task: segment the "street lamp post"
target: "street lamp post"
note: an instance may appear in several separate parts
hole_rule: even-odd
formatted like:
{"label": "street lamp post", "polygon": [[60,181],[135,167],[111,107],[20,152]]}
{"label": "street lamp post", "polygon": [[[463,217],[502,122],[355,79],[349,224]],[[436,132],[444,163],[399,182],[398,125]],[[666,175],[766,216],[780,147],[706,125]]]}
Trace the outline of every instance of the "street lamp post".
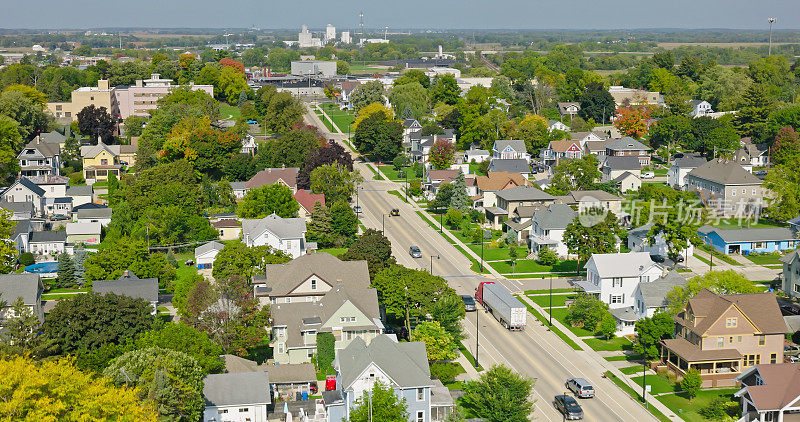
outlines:
{"label": "street lamp post", "polygon": [[478,321],[479,315],[479,311],[478,313],[476,309],[476,337],[475,358],[475,363],[476,371],[479,366],[479,319]]}
{"label": "street lamp post", "polygon": [[548,325],[552,327],[552,275],[550,275],[549,278],[549,321]]}
{"label": "street lamp post", "polygon": [[642,391],[642,402],[646,404],[646,376],[647,362],[647,358],[645,357],[643,361],[643,370]]}
{"label": "street lamp post", "polygon": [[432,276],[433,264],[433,260],[434,256],[438,261],[440,258],[440,256],[438,255],[431,255],[430,258],[430,273]]}
{"label": "street lamp post", "polygon": [[491,231],[487,230],[485,230],[482,237],[481,242],[481,257],[480,272],[483,273],[484,265],[483,267],[484,261],[484,241],[488,239],[491,239]]}
{"label": "street lamp post", "polygon": [[440,233],[444,232],[443,231],[443,214],[441,209],[439,209],[440,213]]}
{"label": "street lamp post", "polygon": [[768,56],[771,55],[772,35],[772,28],[773,24],[776,20],[776,18],[774,17],[770,17],[769,19],[768,17],[769,29],[769,39]]}
{"label": "street lamp post", "polygon": [[382,233],[386,232],[385,231],[385,220],[386,214],[382,214]]}

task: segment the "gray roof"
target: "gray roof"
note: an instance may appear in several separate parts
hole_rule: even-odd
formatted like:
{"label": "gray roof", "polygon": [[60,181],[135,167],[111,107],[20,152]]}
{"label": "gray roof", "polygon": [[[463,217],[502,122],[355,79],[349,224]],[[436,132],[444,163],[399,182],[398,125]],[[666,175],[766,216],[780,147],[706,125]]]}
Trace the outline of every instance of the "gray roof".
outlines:
{"label": "gray roof", "polygon": [[92,287],[93,292],[101,295],[111,293],[145,300],[149,302],[158,302],[158,278],[153,278],[141,279],[127,269],[118,280],[112,280],[94,281]]}
{"label": "gray roof", "polygon": [[53,157],[59,155],[60,152],[60,148],[58,144],[53,144],[41,142],[37,142],[37,140],[33,140],[24,146],[23,150],[28,149],[35,149],[39,151],[44,157]]}
{"label": "gray roof", "polygon": [[496,158],[491,160],[488,171],[504,171],[512,173],[530,173],[530,168],[528,162],[524,159],[498,159]]}
{"label": "gray roof", "polygon": [[16,181],[30,190],[34,193],[39,196],[43,196],[45,193],[45,191],[37,185],[28,179],[24,177],[23,177]]}
{"label": "gray roof", "polygon": [[651,150],[651,148],[636,140],[628,136],[618,139],[612,140],[606,143],[606,148],[611,150],[620,151],[630,151],[635,150],[640,151],[642,150],[647,151]]}
{"label": "gray roof", "polygon": [[85,208],[77,211],[77,219],[103,218],[112,218],[112,208]]}
{"label": "gray roof", "polygon": [[225,245],[219,242],[215,241],[210,241],[196,248],[194,252],[194,256],[197,257],[202,255],[210,251],[215,250],[219,251],[223,249]]}
{"label": "gray roof", "polygon": [[627,253],[623,253],[593,254],[585,266],[588,267],[589,262],[593,262],[601,278],[616,277],[631,277],[638,276],[643,272],[649,268],[657,265],[652,261],[648,252],[631,252]]}
{"label": "gray roof", "polygon": [[269,216],[261,219],[242,219],[242,232],[244,236],[248,235],[253,239],[267,231],[269,231],[278,237],[283,239],[302,238],[306,230],[306,220],[303,218],[282,218],[273,213]]}
{"label": "gray roof", "polygon": [[56,131],[49,131],[51,132],[44,133],[40,135],[41,142],[52,144],[58,144],[66,141],[66,137],[60,133]]}
{"label": "gray roof", "polygon": [[272,384],[283,384],[296,383],[317,382],[314,364],[308,363],[303,363],[301,364],[264,365],[262,366],[269,374],[269,382]]}
{"label": "gray roof", "polygon": [[320,252],[318,253],[306,254],[283,264],[266,264],[265,277],[259,281],[271,289],[270,296],[279,296],[288,295],[293,289],[313,275],[315,275],[334,288],[340,281],[347,289],[365,289],[369,287],[370,283],[367,261],[343,261],[327,253]]}
{"label": "gray roof", "polygon": [[526,146],[524,140],[496,140],[493,149],[499,152],[501,152],[509,146],[513,149],[518,152],[522,152],[523,153],[527,151]]}
{"label": "gray roof", "polygon": [[565,195],[557,198],[566,204],[573,204],[577,205],[581,202],[586,201],[594,202],[599,201],[622,201],[623,198],[601,190],[587,190],[583,191],[572,191]]}
{"label": "gray roof", "polygon": [[703,227],[705,233],[709,233],[716,232],[725,243],[734,243],[760,241],[778,241],[795,240],[796,237],[791,229],[782,227],[753,228],[749,229],[727,229],[711,228]]}
{"label": "gray roof", "polygon": [[373,363],[401,388],[432,386],[425,344],[421,342],[413,342],[397,343],[385,335],[379,335],[367,346],[360,337],[355,339],[344,349],[338,353],[337,361],[343,389],[348,389],[362,374],[365,369]]}
{"label": "gray roof", "polygon": [[66,195],[71,197],[78,196],[93,196],[93,190],[92,186],[86,185],[77,185],[75,186],[66,186]]}
{"label": "gray roof", "polygon": [[578,214],[569,206],[564,204],[552,204],[545,209],[534,212],[533,219],[537,225],[543,229],[565,229],[569,223],[573,221]]}
{"label": "gray roof", "polygon": [[675,158],[672,165],[682,168],[696,168],[706,163],[707,161],[704,157],[691,154],[687,154],[682,157]]}
{"label": "gray roof", "polygon": [[666,295],[675,287],[685,284],[686,280],[684,277],[674,270],[651,282],[637,284],[646,307],[653,308],[661,308],[667,306]]}
{"label": "gray roof", "polygon": [[29,234],[32,230],[32,225],[29,219],[21,220],[16,221],[16,225],[14,227],[10,239],[13,240],[21,234]]}
{"label": "gray roof", "polygon": [[235,182],[230,182],[232,190],[236,191],[237,190],[245,190],[246,188],[246,182],[242,181],[237,181]]}
{"label": "gray roof", "polygon": [[511,188],[506,189],[496,192],[496,196],[507,201],[542,201],[553,200],[556,198],[534,186],[516,186]]}
{"label": "gray roof", "polygon": [[66,242],[66,231],[61,230],[59,231],[35,231],[30,233],[30,243],[43,243],[62,242]]}
{"label": "gray roof", "polygon": [[271,403],[269,383],[269,376],[267,372],[245,372],[241,373],[210,374],[203,379],[204,384],[203,393],[206,402],[206,406],[221,406],[267,404]]}
{"label": "gray roof", "polygon": [[613,170],[623,170],[627,171],[636,170],[641,170],[642,167],[637,156],[607,156],[603,165],[603,166],[610,168]]}
{"label": "gray roof", "polygon": [[3,208],[9,210],[14,213],[25,213],[33,215],[34,209],[34,204],[31,202],[16,202],[0,201],[0,208]]}
{"label": "gray roof", "polygon": [[638,179],[639,177],[629,171],[624,171],[624,172],[612,180],[615,182],[620,183],[626,179],[626,178],[633,177]]}
{"label": "gray roof", "polygon": [[623,321],[637,321],[639,318],[634,311],[632,307],[626,307],[620,308],[610,309],[610,313],[618,320]]}
{"label": "gray roof", "polygon": [[785,263],[790,264],[796,257],[800,256],[800,254],[798,254],[798,250],[794,250],[781,257],[780,260],[781,261]]}
{"label": "gray roof", "polygon": [[700,178],[725,185],[760,185],[762,181],[735,162],[721,159],[715,159],[707,162],[689,172],[687,176]]}
{"label": "gray roof", "polygon": [[6,302],[6,306],[10,306],[18,297],[22,297],[25,305],[34,305],[40,298],[40,293],[43,287],[40,276],[36,274],[24,274],[4,274],[0,275],[0,299]]}

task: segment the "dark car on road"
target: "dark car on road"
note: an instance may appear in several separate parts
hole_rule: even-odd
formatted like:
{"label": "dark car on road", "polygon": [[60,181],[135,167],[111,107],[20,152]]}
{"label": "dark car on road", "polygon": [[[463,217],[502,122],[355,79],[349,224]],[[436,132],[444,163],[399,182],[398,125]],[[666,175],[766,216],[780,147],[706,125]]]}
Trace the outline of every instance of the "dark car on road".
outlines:
{"label": "dark car on road", "polygon": [[390,212],[389,216],[399,216],[399,209],[395,208],[393,208]]}
{"label": "dark car on road", "polygon": [[568,395],[556,395],[555,398],[555,405],[556,409],[560,411],[564,415],[565,419],[570,420],[576,420],[583,419],[583,412],[581,408],[573,397]]}
{"label": "dark car on road", "polygon": [[465,311],[469,312],[478,310],[477,309],[475,303],[475,301],[473,297],[469,295],[461,295],[461,298],[464,303],[465,309]]}

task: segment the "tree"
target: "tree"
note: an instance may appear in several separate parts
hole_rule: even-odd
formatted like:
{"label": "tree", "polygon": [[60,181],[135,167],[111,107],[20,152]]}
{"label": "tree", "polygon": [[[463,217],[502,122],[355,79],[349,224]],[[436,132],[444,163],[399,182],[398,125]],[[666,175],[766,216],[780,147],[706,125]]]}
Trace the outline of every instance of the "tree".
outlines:
{"label": "tree", "polygon": [[331,142],[322,147],[312,149],[308,154],[297,176],[297,186],[301,189],[311,189],[311,172],[321,166],[334,164],[351,172],[353,171],[353,161],[352,157],[339,143]]}
{"label": "tree", "polygon": [[277,92],[276,88],[272,86],[263,86],[255,93],[255,107],[259,117],[259,122],[264,122],[267,130],[279,133],[284,133],[302,121],[302,117],[305,111],[305,108],[300,100],[293,97],[290,93],[284,92]]}
{"label": "tree", "polygon": [[43,330],[46,335],[55,340],[61,353],[71,353],[90,350],[98,347],[104,343],[114,343],[119,344],[151,328],[155,320],[152,314],[152,305],[144,300],[112,294],[98,295],[91,292],[59,300],[53,310],[46,315]]}
{"label": "tree", "polygon": [[391,161],[401,151],[403,127],[401,123],[382,111],[371,114],[360,122],[356,127],[353,139],[353,144],[360,153],[373,156],[380,161]]}
{"label": "tree", "polygon": [[596,180],[600,178],[602,174],[598,169],[598,159],[593,155],[589,154],[580,159],[566,159],[561,161],[553,170],[553,175],[550,188],[551,193],[563,195],[571,191],[580,190],[588,190],[593,188]]}
{"label": "tree", "polygon": [[612,212],[596,208],[591,208],[578,215],[566,228],[564,234],[564,242],[570,254],[578,255],[578,263],[588,260],[593,253],[612,253],[617,251],[618,238],[621,230],[617,222],[617,218]]}
{"label": "tree", "polygon": [[396,261],[392,254],[392,249],[391,242],[386,238],[384,234],[374,229],[366,229],[350,246],[346,252],[339,257],[344,261],[355,261],[366,260],[367,262],[370,278],[374,279],[377,273],[384,269],[396,265]]}
{"label": "tree", "polygon": [[22,145],[22,138],[19,132],[19,124],[14,120],[8,116],[0,115],[0,180],[5,180],[19,171],[19,165],[16,156]]}
{"label": "tree", "polygon": [[[12,269],[18,252],[14,244],[11,240],[12,231],[17,223],[11,220],[13,214],[9,209],[0,208],[0,240],[0,267],[0,273],[5,274],[9,273]],[[21,260],[19,264],[23,264]]]}
{"label": "tree", "polygon": [[683,378],[680,383],[681,389],[691,402],[691,400],[696,397],[702,386],[702,379],[700,374],[698,370],[694,369],[690,369],[684,374]]}
{"label": "tree", "polygon": [[460,172],[452,184],[452,195],[450,198],[450,207],[460,211],[463,213],[468,211],[472,206],[472,201],[467,192],[464,174]]}
{"label": "tree", "polygon": [[579,114],[584,120],[592,119],[596,122],[603,122],[610,121],[613,114],[616,108],[615,100],[604,86],[602,82],[595,82],[587,85],[585,90],[578,99],[581,108]]}
{"label": "tree", "polygon": [[781,221],[785,221],[795,217],[800,213],[800,170],[796,164],[796,160],[788,163],[776,166],[773,170],[768,173],[764,182],[764,187],[774,194],[765,196],[768,206],[766,211],[771,218]]}
{"label": "tree", "polygon": [[76,284],[74,264],[68,253],[61,253],[58,258],[57,284],[61,287],[71,287]]}
{"label": "tree", "polygon": [[633,346],[635,353],[644,355],[648,360],[656,360],[661,356],[660,345],[660,341],[671,338],[674,330],[674,321],[671,314],[664,312],[658,312],[651,317],[641,318],[635,323],[636,341]]}
{"label": "tree", "polygon": [[258,149],[256,157],[256,162],[257,166],[262,168],[269,167],[276,168],[284,166],[287,167],[302,167],[312,150],[313,151],[325,144],[323,140],[316,128],[308,126],[296,126],[291,130],[282,134],[278,138],[267,141],[264,147]]}
{"label": "tree", "polygon": [[531,155],[538,155],[540,149],[546,147],[550,140],[561,139],[557,134],[551,134],[548,128],[547,120],[540,116],[536,115],[527,115],[519,123],[509,122],[514,124],[506,130],[507,134],[512,139],[521,139],[525,141],[526,149]]}
{"label": "tree", "polygon": [[334,241],[333,231],[331,224],[331,219],[328,207],[317,200],[310,214],[311,221],[307,224],[307,231],[306,236],[308,241],[316,241],[320,247],[328,247],[332,245]]}
{"label": "tree", "polygon": [[140,398],[154,403],[160,416],[178,421],[192,422],[198,420],[205,406],[202,392],[203,388],[203,371],[194,359],[182,352],[156,347],[152,347],[125,353],[116,359],[103,371],[103,375],[109,378],[117,385],[137,385]]}
{"label": "tree", "polygon": [[85,282],[85,262],[87,255],[86,251],[81,245],[76,245],[74,249],[74,253],[72,258],[74,269],[74,274],[75,280],[78,285],[83,286]]}
{"label": "tree", "polygon": [[227,242],[223,249],[218,253],[213,264],[212,275],[216,280],[228,279],[231,275],[242,275],[249,278],[258,271],[263,271],[266,264],[275,264],[287,262],[291,259],[285,256],[282,252],[274,250],[267,246],[254,247],[250,248],[240,241]]}
{"label": "tree", "polygon": [[597,328],[600,333],[608,340],[613,339],[617,330],[617,324],[615,319],[610,312],[606,312]]}
{"label": "tree", "polygon": [[445,182],[441,183],[434,198],[434,200],[429,203],[429,208],[435,210],[441,210],[448,209],[451,205],[453,194],[454,187],[452,183]]}
{"label": "tree", "polygon": [[470,410],[477,416],[489,422],[527,422],[535,407],[529,397],[534,384],[533,380],[524,377],[504,365],[496,366],[482,374],[478,380],[467,382],[461,400],[464,406]]}
{"label": "tree", "polygon": [[714,119],[708,116],[702,116],[691,120],[692,131],[691,136],[687,136],[688,146],[691,150],[704,153],[707,156],[712,157],[729,154],[739,148],[740,144],[740,137],[733,125],[729,116],[724,116],[718,119]]}
{"label": "tree", "polygon": [[94,144],[98,143],[98,136],[103,143],[110,144],[113,142],[113,137],[117,127],[117,120],[114,116],[110,115],[105,107],[97,108],[92,104],[85,107],[77,114],[78,124],[81,133],[90,136],[90,142]]}
{"label": "tree", "polygon": [[761,84],[751,84],[743,94],[742,99],[742,106],[736,114],[734,118],[734,123],[739,134],[743,137],[750,137],[754,143],[766,141],[767,132],[767,122],[772,104],[765,86]]}
{"label": "tree", "polygon": [[374,103],[384,103],[384,99],[385,91],[383,85],[380,81],[371,81],[357,86],[353,89],[350,95],[350,102],[356,112],[358,112],[364,107]]}
{"label": "tree", "polygon": [[462,337],[461,321],[465,314],[465,310],[462,299],[456,295],[445,295],[431,305],[429,312],[433,321],[437,322],[453,337],[454,341],[459,341]]}
{"label": "tree", "polygon": [[671,153],[675,147],[679,145],[686,146],[688,143],[686,139],[691,133],[691,122],[689,116],[679,115],[673,115],[660,119],[650,130],[650,143],[652,147],[656,149],[666,144],[671,157]]}
{"label": "tree", "polygon": [[223,352],[222,348],[212,342],[208,335],[188,325],[169,322],[158,329],[145,332],[139,335],[135,341],[136,348],[141,349],[156,347],[181,352],[196,360],[204,374],[219,373],[224,370],[225,364],[221,356]]}
{"label": "tree", "polygon": [[218,81],[215,85],[215,91],[218,97],[225,100],[230,104],[237,104],[240,95],[243,91],[246,92],[250,90],[245,79],[244,75],[233,68],[229,66],[224,66],[220,72]]}
{"label": "tree", "polygon": [[436,139],[433,145],[430,149],[429,156],[429,160],[434,169],[441,170],[450,168],[454,160],[456,149],[452,142],[446,139]]}
{"label": "tree", "polygon": [[28,357],[16,356],[0,360],[0,414],[9,420],[81,420],[90,415],[98,420],[124,420],[128,419],[145,422],[155,422],[159,419],[151,402],[140,400],[135,389],[115,386],[107,379],[83,372],[76,368],[73,358],[63,358],[39,362],[34,362]]}
{"label": "tree", "polygon": [[201,118],[188,117],[184,119],[175,126],[165,140],[158,154],[162,161],[169,162],[184,159],[192,163],[195,170],[209,176],[214,180],[219,180],[224,174],[224,168],[231,158],[239,154],[242,145],[240,135],[233,131],[221,131],[212,127],[209,119],[205,117]]}
{"label": "tree", "polygon": [[451,360],[457,358],[458,354],[458,348],[456,345],[455,338],[436,321],[430,322],[420,322],[411,332],[410,341],[422,341],[425,345],[429,362],[438,361]]}
{"label": "tree", "polygon": [[127,269],[141,278],[158,278],[161,284],[175,279],[175,270],[166,260],[163,254],[150,254],[144,240],[123,237],[112,243],[104,245],[97,253],[93,253],[84,263],[85,277],[87,281],[102,280],[111,280],[118,279]]}
{"label": "tree", "polygon": [[436,78],[431,85],[430,90],[430,96],[432,104],[442,103],[450,105],[455,105],[460,97],[461,91],[454,76],[449,73]]}
{"label": "tree", "polygon": [[26,95],[19,91],[15,90],[5,91],[0,95],[0,115],[4,115],[16,121],[18,130],[23,142],[27,142],[32,139],[37,133],[45,131],[51,119],[45,112],[42,106],[30,100]]}
{"label": "tree", "polygon": [[125,189],[125,198],[134,216],[138,217],[144,215],[145,209],[153,209],[166,206],[177,206],[187,213],[199,213],[200,191],[197,181],[197,176],[192,164],[185,160],[179,160],[174,162],[160,164],[139,172],[133,177],[126,178]]}
{"label": "tree", "polygon": [[643,107],[620,107],[615,112],[615,117],[614,126],[624,135],[630,136],[637,139],[640,139],[648,134],[648,122],[650,118],[650,114],[649,110]]}
{"label": "tree", "polygon": [[348,204],[344,199],[340,199],[334,203],[330,208],[331,227],[332,232],[338,239],[337,243],[346,244],[350,242],[354,237],[357,232],[359,220],[352,208]]}
{"label": "tree", "polygon": [[584,293],[580,293],[568,308],[565,320],[573,326],[580,326],[590,331],[594,332],[602,322],[608,312],[608,305],[602,302],[593,296]]}
{"label": "tree", "polygon": [[263,186],[249,190],[237,206],[237,215],[241,218],[263,218],[274,213],[283,218],[288,218],[295,217],[299,209],[299,205],[293,196],[290,188],[280,183]]}
{"label": "tree", "polygon": [[[698,233],[699,223],[692,219],[681,218],[681,213],[687,213],[692,207],[682,203],[675,207],[669,208],[665,218],[654,218],[651,229],[647,233],[648,242],[652,245],[656,245],[658,238],[663,238],[666,243],[669,258],[677,264],[678,256],[687,249],[690,244],[696,245],[702,243]],[[702,210],[695,207],[697,211],[701,212]]]}
{"label": "tree", "polygon": [[[7,354],[27,355],[32,358],[37,359],[47,356],[53,352],[54,346],[54,340],[44,335],[40,334],[42,324],[38,316],[34,314],[32,309],[24,303],[22,297],[18,297],[11,306],[11,311],[5,319],[3,326],[4,330],[0,335],[0,351]],[[0,306],[5,304],[0,301]]]}
{"label": "tree", "polygon": [[341,200],[345,201],[349,201],[359,184],[363,182],[363,178],[358,170],[348,170],[348,168],[337,163],[319,166],[312,171],[310,177],[310,187],[313,192],[324,194],[326,203],[334,203]]}
{"label": "tree", "polygon": [[794,128],[790,126],[785,126],[780,129],[776,135],[775,140],[772,146],[772,154],[771,161],[776,164],[786,164],[792,162],[796,162],[799,157],[800,159],[800,138]]}
{"label": "tree", "polygon": [[350,416],[347,422],[369,422],[373,421],[398,422],[406,422],[408,419],[408,413],[405,398],[397,398],[392,387],[383,385],[380,381],[376,381],[370,390],[365,393],[360,400],[356,401],[356,407],[351,411]]}
{"label": "tree", "polygon": [[389,95],[389,100],[395,111],[396,115],[405,114],[405,110],[409,110],[411,114],[411,118],[420,119],[429,111],[427,94],[427,90],[418,82],[412,82],[394,86]]}
{"label": "tree", "polygon": [[743,275],[732,270],[724,271],[710,271],[705,274],[691,278],[683,285],[674,287],[666,296],[666,300],[668,304],[667,311],[670,315],[675,315],[683,309],[690,298],[694,297],[697,293],[703,289],[707,289],[716,294],[740,294],[755,293],[759,292],[758,288]]}

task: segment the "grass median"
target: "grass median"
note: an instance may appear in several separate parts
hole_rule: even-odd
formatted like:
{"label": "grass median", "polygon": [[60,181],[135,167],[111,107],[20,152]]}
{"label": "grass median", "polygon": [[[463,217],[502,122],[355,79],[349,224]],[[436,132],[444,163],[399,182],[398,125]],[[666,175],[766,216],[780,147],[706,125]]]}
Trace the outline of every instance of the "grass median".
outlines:
{"label": "grass median", "polygon": [[[574,341],[555,326],[551,326],[550,330],[554,333],[566,343],[575,350],[582,351],[583,349]],[[542,323],[546,325],[548,323],[548,319],[541,314],[529,304],[523,301],[529,312],[538,320]]]}

